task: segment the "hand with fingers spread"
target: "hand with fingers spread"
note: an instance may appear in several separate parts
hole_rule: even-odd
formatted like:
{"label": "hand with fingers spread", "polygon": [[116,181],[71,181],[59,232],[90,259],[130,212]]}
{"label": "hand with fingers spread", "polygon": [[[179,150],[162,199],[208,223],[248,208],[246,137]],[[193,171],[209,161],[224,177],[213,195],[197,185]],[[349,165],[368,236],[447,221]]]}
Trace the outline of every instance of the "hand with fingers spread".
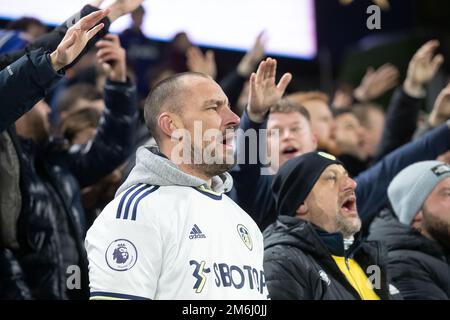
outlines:
{"label": "hand with fingers spread", "polygon": [[86,46],[89,40],[93,38],[104,26],[104,23],[96,24],[100,21],[109,13],[109,9],[94,12],[79,20],[78,22],[68,29],[63,39],[55,51],[50,54],[51,64],[57,72],[74,61],[80,54]]}
{"label": "hand with fingers spread", "polygon": [[265,33],[263,30],[257,37],[253,46],[251,50],[247,52],[240,62],[237,68],[238,74],[246,78],[250,76],[252,72],[256,69],[257,64],[262,60],[265,54],[266,39],[265,38]]}
{"label": "hand with fingers spread", "polygon": [[247,110],[250,120],[261,123],[272,106],[276,104],[282,97],[286,89],[292,78],[292,74],[288,73],[283,75],[278,84],[276,84],[276,78],[277,60],[269,58],[261,62],[256,73],[252,73],[250,80],[250,87]]}
{"label": "hand with fingers spread", "polygon": [[432,127],[436,127],[442,124],[447,121],[450,117],[450,83],[441,91],[436,100],[428,121]]}
{"label": "hand with fingers spread", "polygon": [[101,40],[96,43],[96,47],[99,49],[97,53],[97,57],[103,68],[108,75],[109,79],[113,81],[120,82],[126,82],[127,78],[126,67],[126,53],[125,49],[121,46],[119,37],[117,35],[109,34],[104,37],[104,40]]}
{"label": "hand with fingers spread", "polygon": [[332,108],[336,110],[345,109],[351,108],[351,106],[353,102],[352,93],[350,92],[346,92],[346,91],[342,89],[338,89],[335,93],[333,98],[332,107]]}
{"label": "hand with fingers spread", "polygon": [[439,46],[439,41],[435,40],[431,40],[423,45],[415,54],[409,64],[407,75],[404,85],[404,89],[407,94],[413,97],[417,97],[417,98],[425,96],[425,85],[431,81],[444,61],[444,58],[441,54],[435,55],[435,52]]}
{"label": "hand with fingers spread", "polygon": [[376,70],[371,67],[369,67],[359,86],[355,89],[354,93],[354,97],[358,100],[362,102],[367,102],[376,99],[384,94],[384,93],[397,86],[399,77],[399,71],[396,67],[391,64],[385,64]]}
{"label": "hand with fingers spread", "polygon": [[187,60],[186,64],[189,70],[193,72],[197,72],[205,74],[211,76],[214,80],[217,75],[217,66],[215,60],[214,52],[212,50],[208,50],[205,55],[198,47],[193,46],[189,48],[186,54]]}

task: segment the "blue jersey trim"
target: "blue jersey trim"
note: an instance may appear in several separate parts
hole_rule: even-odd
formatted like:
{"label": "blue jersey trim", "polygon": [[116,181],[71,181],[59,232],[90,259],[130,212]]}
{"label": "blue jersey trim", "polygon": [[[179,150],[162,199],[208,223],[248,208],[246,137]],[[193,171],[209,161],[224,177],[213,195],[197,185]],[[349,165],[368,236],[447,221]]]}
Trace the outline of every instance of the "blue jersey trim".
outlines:
{"label": "blue jersey trim", "polygon": [[135,197],[136,197],[143,191],[150,188],[151,187],[147,185],[143,185],[143,186],[133,193],[129,198],[127,202],[127,204],[125,208],[125,211],[123,219],[128,219],[129,209],[130,211],[131,204],[133,201]]}
{"label": "blue jersey trim", "polygon": [[122,197],[120,202],[119,205],[117,212],[116,218],[119,219],[121,217],[121,213],[125,200],[129,194],[135,190],[137,188],[142,185],[144,185],[141,183],[139,184],[138,184],[129,189]]}
{"label": "blue jersey trim", "polygon": [[144,198],[158,189],[159,189],[159,186],[154,186],[153,189],[148,190],[141,194],[137,200],[136,200],[133,208],[131,220],[136,220],[137,210],[139,202]]}

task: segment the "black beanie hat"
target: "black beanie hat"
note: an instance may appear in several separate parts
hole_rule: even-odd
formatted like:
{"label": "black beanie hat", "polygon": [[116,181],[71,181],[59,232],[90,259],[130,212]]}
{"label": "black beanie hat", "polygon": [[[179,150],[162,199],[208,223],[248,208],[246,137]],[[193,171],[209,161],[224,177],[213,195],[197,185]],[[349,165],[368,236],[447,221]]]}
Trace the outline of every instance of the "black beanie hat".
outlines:
{"label": "black beanie hat", "polygon": [[272,184],[272,192],[276,202],[276,210],[279,215],[284,215],[295,216],[297,210],[304,201],[312,189],[322,173],[327,167],[334,164],[343,165],[336,157],[324,152],[311,152],[292,159],[286,162],[280,169],[276,175]]}

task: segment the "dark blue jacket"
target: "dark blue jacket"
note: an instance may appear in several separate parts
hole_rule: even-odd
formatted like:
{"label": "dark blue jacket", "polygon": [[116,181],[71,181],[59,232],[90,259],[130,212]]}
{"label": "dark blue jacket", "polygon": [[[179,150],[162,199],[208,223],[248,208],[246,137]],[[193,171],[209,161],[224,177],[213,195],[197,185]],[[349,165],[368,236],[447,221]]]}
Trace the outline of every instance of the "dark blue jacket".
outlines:
{"label": "dark blue jacket", "polygon": [[[418,140],[407,144],[390,153],[373,166],[356,177],[357,186],[356,191],[358,211],[363,223],[364,228],[369,225],[373,218],[384,206],[387,200],[387,188],[390,182],[398,172],[409,165],[419,161],[434,159],[450,149],[450,127],[446,124],[431,131]],[[256,222],[262,230],[275,221],[277,216],[271,191],[273,176],[260,174],[262,166],[259,161],[255,164],[238,164],[231,172],[234,182],[234,186],[230,193],[231,198],[245,210]],[[252,122],[245,112],[241,119],[240,128],[245,131],[249,129],[258,130],[266,128],[266,122],[260,124]],[[245,158],[249,159],[249,146],[238,140],[238,152],[245,152]],[[258,149],[260,144],[258,138]]]}
{"label": "dark blue jacket", "polygon": [[[77,145],[67,149],[62,141],[53,139],[44,145],[37,145],[29,140],[15,138],[15,145],[21,164],[20,184],[22,195],[22,209],[20,214],[18,230],[19,249],[0,247],[0,298],[19,299],[51,299],[88,298],[87,260],[84,245],[84,239],[87,226],[80,198],[80,188],[90,185],[111,172],[130,156],[134,140],[134,130],[137,118],[136,89],[129,83],[107,82],[105,86],[105,100],[106,108],[95,138],[87,145]],[[39,101],[54,82],[63,77],[52,70],[47,53],[40,49],[31,52],[0,72],[0,131],[4,130]],[[66,281],[68,276],[77,272],[67,268],[71,265],[78,265],[81,277],[81,289],[68,290]],[[77,283],[76,278],[71,282],[76,287]]]}

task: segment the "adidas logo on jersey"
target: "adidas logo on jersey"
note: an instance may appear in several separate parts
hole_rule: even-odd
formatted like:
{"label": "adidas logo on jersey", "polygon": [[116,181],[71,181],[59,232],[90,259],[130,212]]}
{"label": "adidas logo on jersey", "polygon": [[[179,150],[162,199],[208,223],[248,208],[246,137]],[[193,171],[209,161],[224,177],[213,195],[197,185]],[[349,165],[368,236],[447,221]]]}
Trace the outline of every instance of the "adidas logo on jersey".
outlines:
{"label": "adidas logo on jersey", "polygon": [[190,239],[199,239],[206,238],[206,237],[195,223],[190,233],[189,238]]}

